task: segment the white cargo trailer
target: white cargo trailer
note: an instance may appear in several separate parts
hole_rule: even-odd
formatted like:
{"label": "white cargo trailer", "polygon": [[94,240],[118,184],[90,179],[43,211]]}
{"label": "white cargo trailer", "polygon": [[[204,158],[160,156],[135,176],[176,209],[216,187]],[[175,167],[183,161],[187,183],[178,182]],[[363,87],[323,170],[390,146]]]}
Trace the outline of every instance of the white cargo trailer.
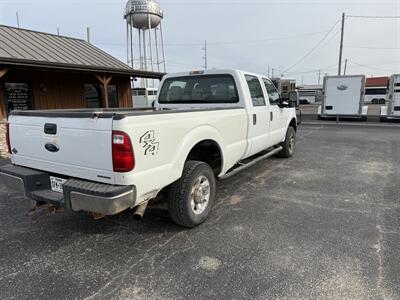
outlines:
{"label": "white cargo trailer", "polygon": [[328,76],[324,78],[323,99],[322,104],[318,109],[318,115],[320,118],[329,117],[359,118],[366,119],[368,112],[368,106],[364,106],[365,80],[366,80],[364,75],[353,75],[351,76]]}
{"label": "white cargo trailer", "polygon": [[400,74],[396,74],[391,76],[389,86],[389,91],[386,99],[387,105],[381,107],[381,116],[379,120],[384,121],[392,119],[400,119]]}

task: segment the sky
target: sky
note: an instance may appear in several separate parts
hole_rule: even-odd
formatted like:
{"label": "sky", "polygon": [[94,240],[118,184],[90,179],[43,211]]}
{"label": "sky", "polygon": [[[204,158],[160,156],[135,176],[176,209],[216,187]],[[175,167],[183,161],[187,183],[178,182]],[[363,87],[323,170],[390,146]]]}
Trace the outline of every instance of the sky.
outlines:
{"label": "sky", "polygon": [[[343,60],[348,59],[347,74],[364,74],[368,76],[383,76],[400,72],[400,18],[364,18],[368,16],[400,16],[400,0],[273,0],[159,0],[164,13],[163,26],[168,73],[173,72],[202,69],[204,65],[204,41],[207,40],[208,67],[214,69],[228,68],[240,69],[265,74],[282,75],[296,79],[301,84],[316,84],[324,74],[336,75],[338,70],[341,19],[342,13],[346,13],[344,41]],[[0,24],[17,26],[16,12],[18,12],[20,27],[57,34],[57,28],[62,35],[86,39],[86,28],[90,26],[92,43],[126,63],[126,24],[123,16],[126,0],[0,0]]]}

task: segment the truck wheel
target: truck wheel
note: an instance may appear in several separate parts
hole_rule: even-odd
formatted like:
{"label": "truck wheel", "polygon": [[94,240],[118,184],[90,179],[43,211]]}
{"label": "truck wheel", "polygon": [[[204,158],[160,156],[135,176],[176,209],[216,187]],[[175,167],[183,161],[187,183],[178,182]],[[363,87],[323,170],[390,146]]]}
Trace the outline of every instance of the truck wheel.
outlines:
{"label": "truck wheel", "polygon": [[176,224],[186,227],[191,228],[198,226],[206,220],[214,203],[216,191],[216,182],[213,170],[211,168],[208,164],[197,161],[189,161],[185,163],[182,177],[171,185],[168,195],[168,205],[169,215]]}
{"label": "truck wheel", "polygon": [[295,151],[296,133],[295,129],[293,127],[289,127],[287,131],[285,141],[279,145],[283,147],[283,148],[278,154],[279,157],[285,158],[289,158],[293,156]]}

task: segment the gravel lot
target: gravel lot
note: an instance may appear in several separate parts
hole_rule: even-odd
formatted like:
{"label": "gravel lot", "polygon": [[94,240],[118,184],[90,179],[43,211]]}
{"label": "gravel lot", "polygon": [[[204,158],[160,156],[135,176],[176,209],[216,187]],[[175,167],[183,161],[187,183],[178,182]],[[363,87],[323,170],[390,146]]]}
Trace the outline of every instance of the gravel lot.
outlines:
{"label": "gravel lot", "polygon": [[0,298],[83,299],[273,299],[277,298],[384,299],[400,299],[400,191],[400,127],[396,124],[379,127],[355,124],[338,126],[333,123],[328,125],[306,125],[300,129],[296,156],[290,160],[270,159],[220,184],[217,203],[208,222],[193,230],[182,229],[171,222],[166,211],[160,207],[149,208],[142,222],[134,222],[129,213],[96,221],[83,214],[66,213],[53,215],[43,211],[37,224],[32,224],[25,214],[28,208],[28,202],[0,186]]}

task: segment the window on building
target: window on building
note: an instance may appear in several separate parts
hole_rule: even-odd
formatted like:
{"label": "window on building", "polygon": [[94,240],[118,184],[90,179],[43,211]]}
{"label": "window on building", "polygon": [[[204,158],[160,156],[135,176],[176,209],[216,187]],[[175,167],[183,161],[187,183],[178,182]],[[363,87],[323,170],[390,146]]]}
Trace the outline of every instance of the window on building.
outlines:
{"label": "window on building", "polygon": [[13,110],[29,110],[33,109],[33,103],[31,89],[30,85],[28,83],[24,83],[6,82],[5,85],[5,90],[7,105],[7,109],[8,113]]}
{"label": "window on building", "polygon": [[[103,106],[103,86],[100,84],[86,84],[84,85],[85,95],[86,107],[89,108],[102,108]],[[108,85],[108,95],[109,107],[112,108],[117,108],[118,106],[118,98],[117,89],[116,85]]]}
{"label": "window on building", "polygon": [[108,85],[108,95],[109,107],[112,108],[117,108],[119,107],[118,102],[118,98],[117,89],[116,85]]}

